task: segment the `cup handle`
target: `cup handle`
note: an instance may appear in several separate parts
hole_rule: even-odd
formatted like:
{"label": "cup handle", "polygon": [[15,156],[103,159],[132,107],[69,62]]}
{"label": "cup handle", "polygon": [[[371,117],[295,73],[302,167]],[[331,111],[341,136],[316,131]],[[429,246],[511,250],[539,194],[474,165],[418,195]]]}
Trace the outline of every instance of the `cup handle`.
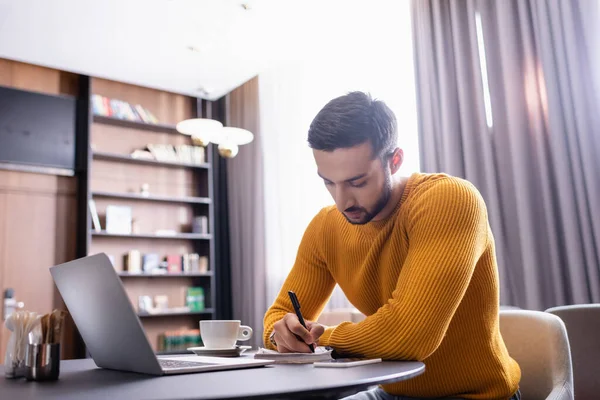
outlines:
{"label": "cup handle", "polygon": [[252,337],[253,331],[251,327],[247,326],[241,325],[239,329],[238,334],[237,340],[248,340]]}

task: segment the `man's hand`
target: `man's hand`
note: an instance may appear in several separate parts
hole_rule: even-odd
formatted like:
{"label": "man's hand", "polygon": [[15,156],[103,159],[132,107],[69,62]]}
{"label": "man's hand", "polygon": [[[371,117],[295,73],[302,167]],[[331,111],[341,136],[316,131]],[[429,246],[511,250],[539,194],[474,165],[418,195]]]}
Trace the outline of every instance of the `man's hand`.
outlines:
{"label": "man's hand", "polygon": [[311,353],[310,349],[308,345],[313,344],[316,348],[319,337],[324,333],[324,326],[315,322],[305,321],[307,329],[302,326],[294,313],[288,313],[280,320],[274,324],[274,339],[277,344],[277,350],[281,353],[299,352],[304,353]]}

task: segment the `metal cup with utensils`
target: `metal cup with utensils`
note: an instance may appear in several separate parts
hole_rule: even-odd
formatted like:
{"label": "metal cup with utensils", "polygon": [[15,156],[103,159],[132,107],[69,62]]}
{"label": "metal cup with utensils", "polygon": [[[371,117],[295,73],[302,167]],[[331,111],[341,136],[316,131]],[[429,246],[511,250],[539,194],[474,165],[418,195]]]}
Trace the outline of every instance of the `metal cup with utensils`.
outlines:
{"label": "metal cup with utensils", "polygon": [[42,343],[40,344],[28,344],[27,348],[25,361],[26,379],[30,381],[41,381],[56,380],[59,378],[60,370],[60,343]]}

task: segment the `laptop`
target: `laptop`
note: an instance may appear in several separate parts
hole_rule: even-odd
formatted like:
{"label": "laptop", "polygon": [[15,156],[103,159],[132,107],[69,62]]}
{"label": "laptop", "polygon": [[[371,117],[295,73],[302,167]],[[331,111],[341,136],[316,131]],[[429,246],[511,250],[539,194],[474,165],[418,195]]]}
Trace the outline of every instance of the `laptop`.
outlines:
{"label": "laptop", "polygon": [[259,367],[274,363],[272,360],[260,360],[248,357],[228,358],[197,356],[173,356],[157,357],[148,341],[140,321],[125,291],[121,281],[109,259],[104,253],[100,253],[56,266],[50,268],[51,275],[96,365],[101,368],[155,375],[165,375]]}

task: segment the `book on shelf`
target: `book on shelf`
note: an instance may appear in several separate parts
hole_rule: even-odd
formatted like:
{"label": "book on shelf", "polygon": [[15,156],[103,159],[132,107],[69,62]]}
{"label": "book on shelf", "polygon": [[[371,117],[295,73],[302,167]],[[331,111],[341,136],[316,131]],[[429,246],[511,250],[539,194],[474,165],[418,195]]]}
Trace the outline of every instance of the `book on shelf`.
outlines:
{"label": "book on shelf", "polygon": [[124,267],[127,272],[136,274],[142,272],[142,256],[139,250],[131,250],[124,255]]}
{"label": "book on shelf", "polygon": [[94,229],[97,232],[101,232],[102,230],[97,210],[95,200],[91,199],[89,201],[89,208],[91,216]]}
{"label": "book on shelf", "polygon": [[198,267],[198,261],[199,255],[194,253],[192,254],[188,254],[187,257],[187,261],[185,257],[183,267],[184,272],[191,273],[199,272]]}
{"label": "book on shelf", "polygon": [[201,338],[199,329],[191,329],[189,330],[172,330],[161,333],[158,337],[157,347],[158,351],[172,351],[185,350],[189,347],[195,347],[204,345]]}
{"label": "book on shelf", "polygon": [[155,115],[150,112],[149,110],[138,104],[134,105],[119,99],[112,99],[96,94],[92,94],[90,100],[92,107],[92,111],[94,115],[109,117],[125,120],[150,124],[158,124],[159,122]]}
{"label": "book on shelf", "polygon": [[205,150],[201,147],[182,144],[176,146],[169,144],[155,144],[151,143],[146,145],[147,150],[134,150],[131,154],[132,157],[137,158],[147,158],[149,153],[155,161],[178,163],[191,164],[196,165],[206,163],[205,154]]}
{"label": "book on shelf", "polygon": [[157,161],[175,162],[179,162],[174,146],[169,144],[148,144],[147,147],[150,152],[154,157]]}
{"label": "book on shelf", "polygon": [[182,256],[183,268],[184,273],[208,273],[208,257],[204,256],[200,256],[199,254],[195,253],[185,254]]}
{"label": "book on shelf", "polygon": [[205,153],[204,148],[198,146],[194,146],[184,144],[178,145],[175,148],[177,159],[180,162],[191,164],[200,164],[205,163]]}
{"label": "book on shelf", "polygon": [[208,256],[201,256],[197,253],[193,253],[188,255],[187,259],[188,259],[187,265],[184,260],[183,268],[185,272],[194,273],[207,273],[209,269],[208,266]]}
{"label": "book on shelf", "polygon": [[172,255],[168,255],[166,256],[167,266],[167,271],[170,273],[181,273],[182,271],[182,259],[180,255],[176,255],[174,254]]}
{"label": "book on shelf", "polygon": [[92,107],[92,111],[94,115],[110,116],[110,109],[106,107],[106,105],[104,102],[105,97],[98,95],[93,94],[90,98],[91,105]]}
{"label": "book on shelf", "polygon": [[168,274],[200,274],[208,272],[208,256],[200,256],[198,253],[173,254],[167,255],[162,257],[156,253],[142,253],[137,250],[131,250],[123,255],[124,263],[124,272],[135,274],[163,275]]}
{"label": "book on shelf", "polygon": [[208,217],[206,216],[197,216],[193,218],[192,228],[192,232],[194,233],[198,233],[207,234],[208,232]]}
{"label": "book on shelf", "polygon": [[153,273],[154,271],[159,269],[161,260],[160,259],[159,255],[155,253],[147,253],[142,256],[142,271],[145,273]]}
{"label": "book on shelf", "polygon": [[198,163],[204,163],[206,162],[205,155],[205,150],[203,147],[199,146],[193,146],[194,156],[195,162]]}
{"label": "book on shelf", "polygon": [[207,273],[209,269],[208,258],[207,256],[202,256],[198,257],[198,272],[201,273]]}
{"label": "book on shelf", "polygon": [[182,270],[185,273],[189,273],[190,271],[190,254],[184,254],[181,256]]}
{"label": "book on shelf", "polygon": [[186,306],[188,306],[191,311],[203,311],[205,308],[205,303],[204,288],[200,287],[188,287],[186,295]]}
{"label": "book on shelf", "polygon": [[153,119],[149,114],[141,105],[138,104],[133,107],[142,120],[147,123],[155,123]]}
{"label": "book on shelf", "polygon": [[156,160],[154,156],[150,151],[144,150],[134,150],[130,155],[131,158],[138,159],[152,160]]}

